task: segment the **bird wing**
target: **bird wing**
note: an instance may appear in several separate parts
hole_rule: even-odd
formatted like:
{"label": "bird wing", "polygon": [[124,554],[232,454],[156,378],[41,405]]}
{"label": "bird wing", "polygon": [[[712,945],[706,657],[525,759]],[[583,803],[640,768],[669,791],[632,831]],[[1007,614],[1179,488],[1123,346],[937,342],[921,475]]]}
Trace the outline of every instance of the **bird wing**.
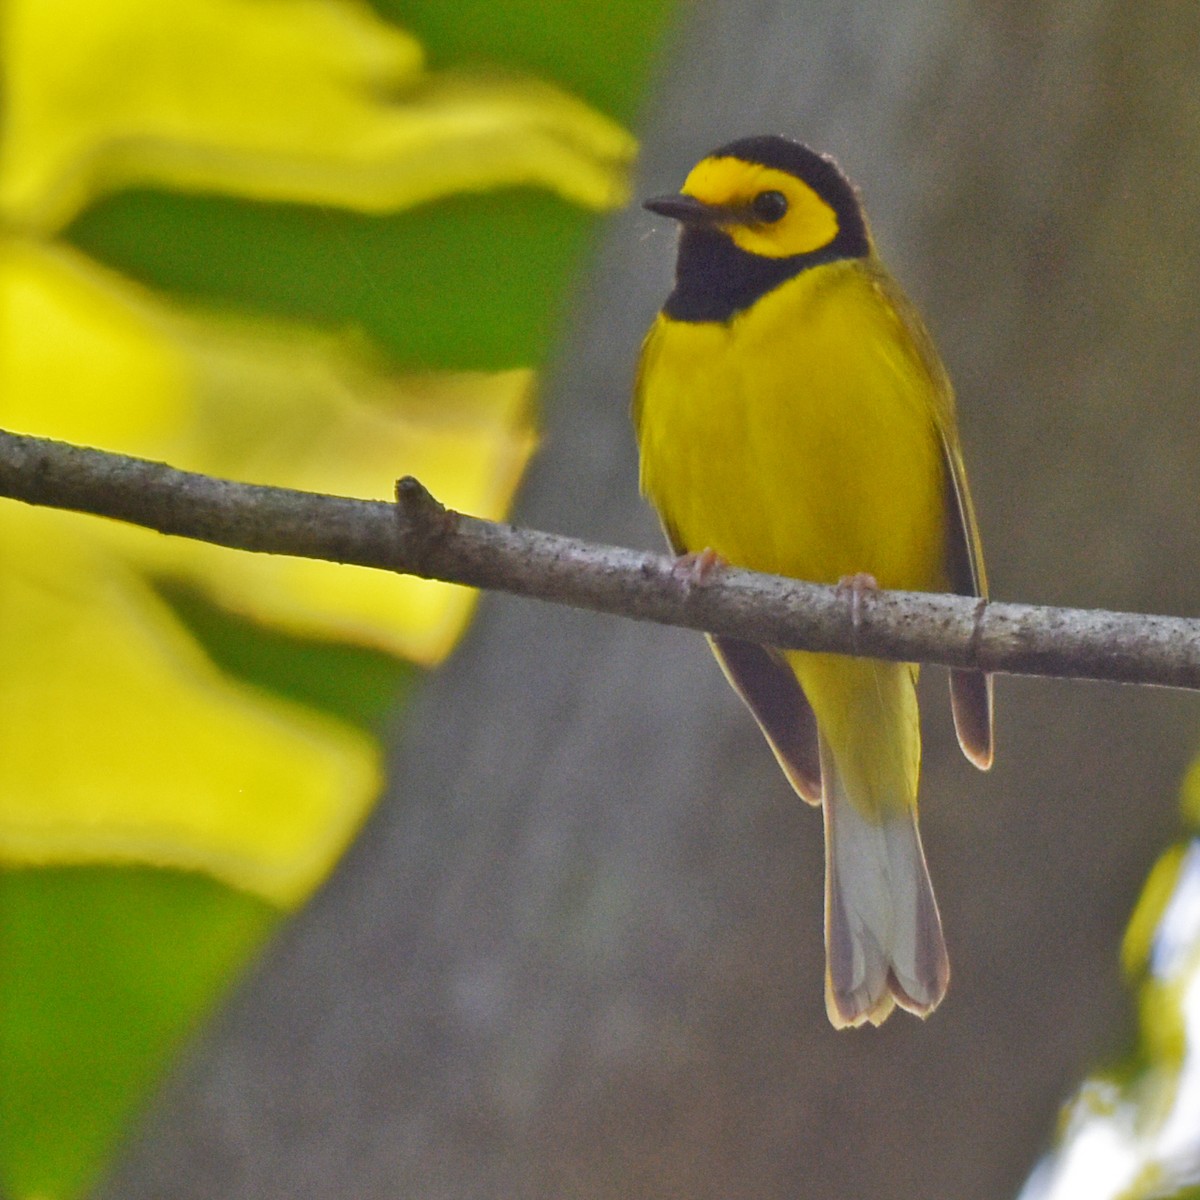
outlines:
{"label": "bird wing", "polygon": [[728,680],[746,704],[758,723],[788,780],[799,795],[810,804],[821,804],[822,792],[818,734],[815,715],[794,673],[780,651],[734,637],[709,636],[709,644]]}
{"label": "bird wing", "polygon": [[[785,775],[799,796],[810,804],[819,805],[822,799],[822,788],[818,732],[815,715],[794,672],[782,654],[773,648],[739,638],[706,635],[710,648],[729,682],[753,715]],[[665,518],[660,518],[668,544],[677,556],[687,553],[689,548]]]}
{"label": "bird wing", "polygon": [[[951,443],[943,431],[943,446],[946,463],[946,498],[948,549],[948,572],[952,589],[956,594],[987,598],[987,585],[975,515],[956,438]],[[993,758],[993,688],[991,675],[981,671],[952,668],[950,674],[951,707],[958,739],[963,752],[974,765],[984,770],[990,768]]]}
{"label": "bird wing", "polygon": [[[933,342],[917,310],[881,265],[872,263],[875,283],[905,327],[930,380],[934,419],[941,442],[945,467],[946,560],[949,588],[957,595],[987,598],[988,590],[980,537],[962,456],[955,412],[953,388]],[[993,758],[993,688],[991,675],[978,670],[950,669],[951,706],[958,740],[965,756],[980,769],[989,769]]]}

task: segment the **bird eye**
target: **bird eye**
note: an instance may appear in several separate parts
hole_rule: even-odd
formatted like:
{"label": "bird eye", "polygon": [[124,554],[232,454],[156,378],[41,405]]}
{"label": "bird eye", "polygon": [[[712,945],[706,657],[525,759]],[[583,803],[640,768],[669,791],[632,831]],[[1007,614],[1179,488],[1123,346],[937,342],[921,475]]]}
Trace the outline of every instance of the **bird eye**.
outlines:
{"label": "bird eye", "polygon": [[765,223],[774,223],[781,219],[786,213],[788,209],[788,202],[784,194],[778,191],[771,190],[759,193],[753,200],[751,207],[756,218]]}

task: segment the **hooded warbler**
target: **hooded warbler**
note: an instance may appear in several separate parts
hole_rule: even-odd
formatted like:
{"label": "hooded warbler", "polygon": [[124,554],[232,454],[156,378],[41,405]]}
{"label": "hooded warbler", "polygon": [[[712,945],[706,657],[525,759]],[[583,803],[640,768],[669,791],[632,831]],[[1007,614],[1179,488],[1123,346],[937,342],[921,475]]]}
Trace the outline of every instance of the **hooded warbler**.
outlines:
{"label": "hooded warbler", "polygon": [[[680,193],[646,201],[645,207],[680,223],[674,288],[644,340],[632,409],[641,455],[640,480],[677,555],[715,555],[735,566],[828,584],[986,595],[984,565],[958,437],[951,384],[918,313],[878,259],[858,194],[833,160],[782,136],[737,140],[707,155],[688,175]],[[950,968],[916,821],[920,747],[915,665],[779,649],[726,637],[708,639],[729,681],[752,712],[793,788],[806,800],[824,808],[826,1008],[835,1027],[882,1023],[895,1005],[926,1017],[944,997]],[[952,709],[960,746],[972,763],[985,770],[993,759],[991,677],[958,669],[949,675]]]}

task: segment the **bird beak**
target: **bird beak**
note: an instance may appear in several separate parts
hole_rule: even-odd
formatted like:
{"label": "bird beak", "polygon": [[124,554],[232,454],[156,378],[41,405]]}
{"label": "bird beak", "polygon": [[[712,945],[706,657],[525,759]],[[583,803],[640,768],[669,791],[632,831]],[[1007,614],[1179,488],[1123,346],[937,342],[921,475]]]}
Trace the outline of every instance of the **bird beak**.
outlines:
{"label": "bird beak", "polygon": [[684,194],[671,194],[644,200],[643,207],[647,210],[681,222],[686,225],[712,226],[727,222],[731,215],[727,209],[719,206],[707,204],[691,196]]}

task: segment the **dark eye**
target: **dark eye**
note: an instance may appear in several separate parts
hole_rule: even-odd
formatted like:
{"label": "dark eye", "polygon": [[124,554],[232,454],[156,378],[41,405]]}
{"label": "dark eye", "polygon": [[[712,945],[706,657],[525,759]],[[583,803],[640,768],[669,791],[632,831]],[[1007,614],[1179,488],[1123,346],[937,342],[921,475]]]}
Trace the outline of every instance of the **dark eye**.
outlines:
{"label": "dark eye", "polygon": [[774,223],[781,219],[786,213],[788,209],[788,200],[781,192],[772,190],[759,193],[753,200],[751,207],[756,218],[765,223]]}

